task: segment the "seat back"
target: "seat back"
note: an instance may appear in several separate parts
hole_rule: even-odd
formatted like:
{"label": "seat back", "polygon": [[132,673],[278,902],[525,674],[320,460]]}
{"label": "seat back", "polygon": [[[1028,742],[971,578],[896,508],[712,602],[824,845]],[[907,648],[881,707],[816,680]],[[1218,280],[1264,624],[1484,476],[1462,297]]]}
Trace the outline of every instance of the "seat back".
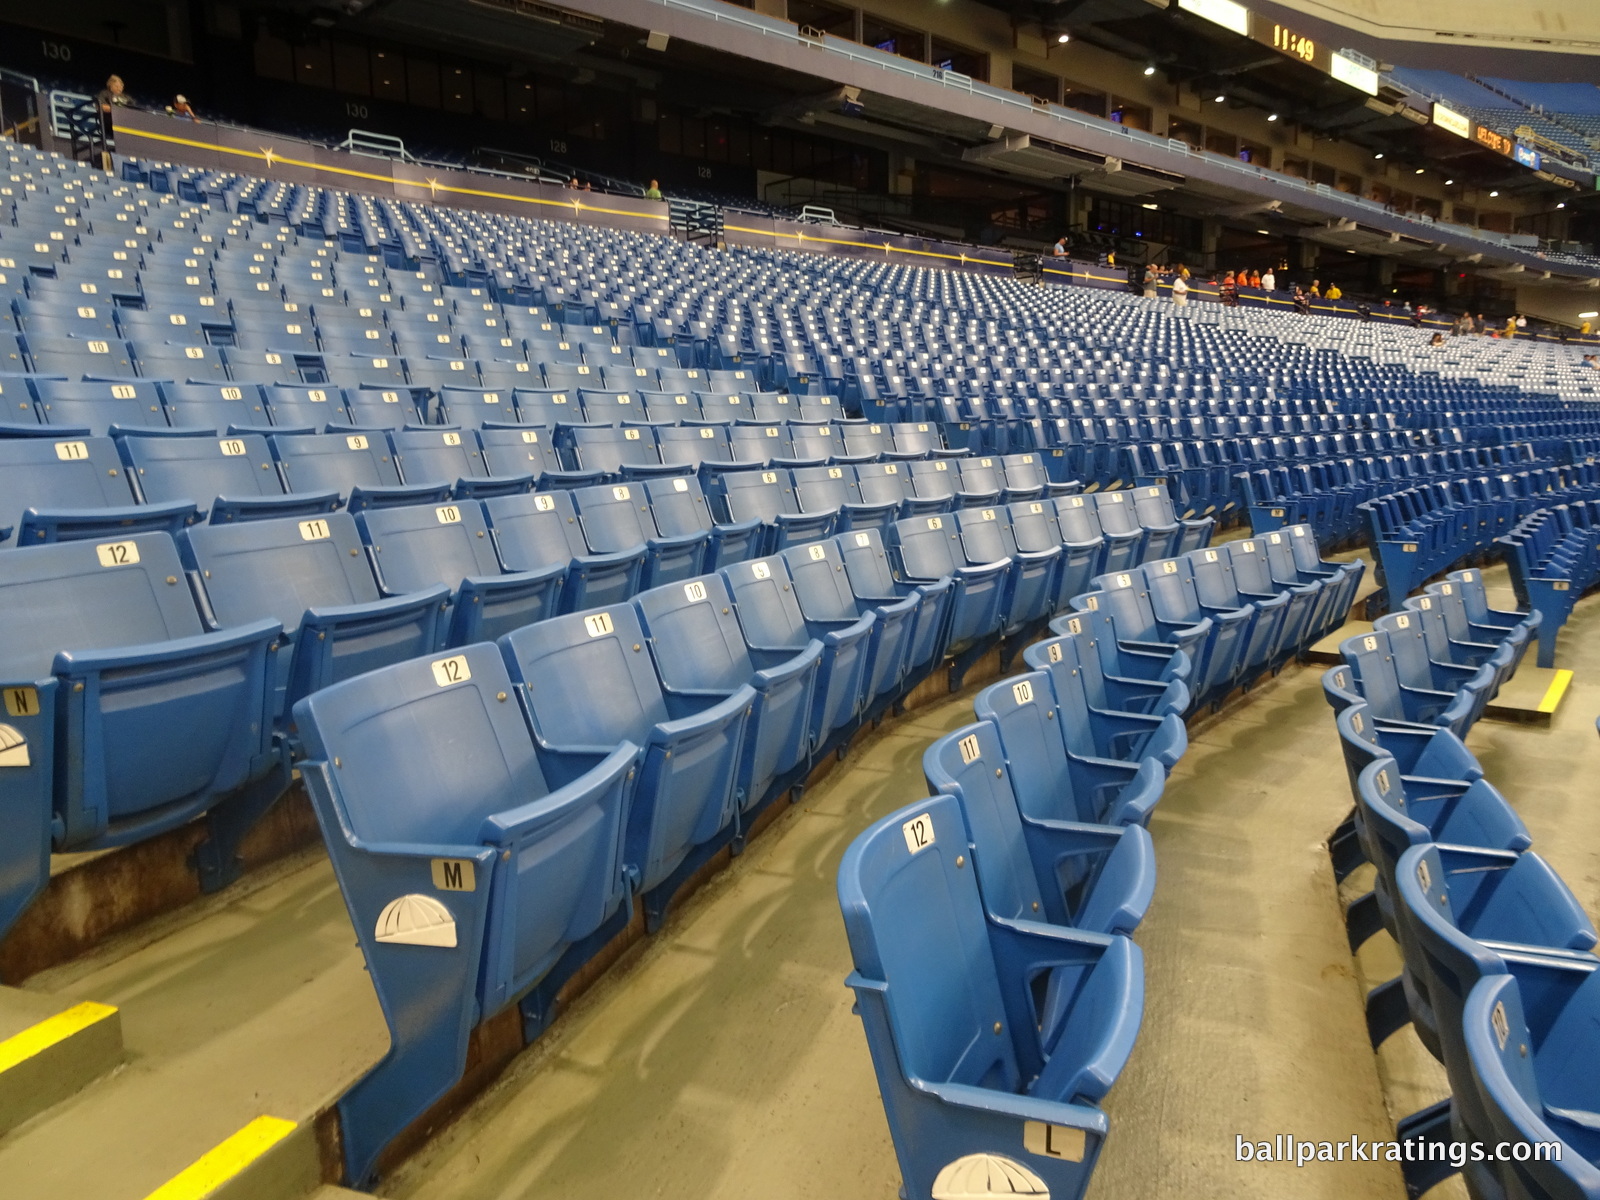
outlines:
{"label": "seat back", "polygon": [[1054,693],[1046,672],[1036,671],[1004,680],[981,691],[974,704],[978,717],[992,724],[1009,770],[1017,806],[1026,819],[1041,821],[1098,821],[1102,817],[1074,787]]}
{"label": "seat back", "polygon": [[1024,841],[1023,829],[997,732],[993,724],[982,720],[943,735],[929,746],[923,756],[923,770],[931,789],[959,797],[974,851],[974,862],[985,907],[993,915],[1010,920],[1046,920],[1045,902]]}
{"label": "seat back", "polygon": [[948,459],[914,460],[907,464],[911,488],[918,498],[939,500],[954,501],[960,482],[960,473]]}
{"label": "seat back", "polygon": [[538,743],[557,751],[605,753],[624,739],[642,746],[650,742],[653,727],[670,719],[637,611],[628,603],[550,618],[518,629],[502,637],[500,644],[520,681]]}
{"label": "seat back", "polygon": [[976,565],[995,563],[1011,557],[1013,548],[1009,541],[1010,532],[1004,509],[988,507],[980,509],[962,509],[953,516],[958,531],[960,550],[966,563]]}
{"label": "seat back", "polygon": [[340,510],[312,519],[287,518],[192,526],[181,535],[200,573],[211,609],[221,627],[237,626],[267,617],[278,620],[288,635],[296,633],[307,610],[376,601],[380,596],[353,516]]}
{"label": "seat back", "polygon": [[798,553],[808,557],[813,548],[825,548],[827,543],[811,543],[770,557],[738,563],[722,568],[720,573],[732,595],[737,618],[747,645],[764,649],[805,649],[810,638],[788,563],[788,556]]}
{"label": "seat back", "polygon": [[669,478],[650,479],[627,485],[631,488],[642,488],[656,530],[664,537],[682,537],[713,529],[714,524],[708,502],[697,479],[683,476],[673,476]]}
{"label": "seat back", "polygon": [[271,423],[278,427],[307,427],[320,432],[329,424],[342,425],[350,423],[344,390],[332,387],[309,387],[291,384],[276,384],[267,389],[267,406]]}
{"label": "seat back", "polygon": [[0,536],[0,547],[7,544],[27,508],[38,509],[124,507],[135,502],[114,442],[108,437],[70,437],[59,440],[29,437],[0,439],[0,531],[13,530]]}
{"label": "seat back", "polygon": [[266,439],[261,434],[226,437],[132,437],[125,440],[124,452],[146,501],[153,504],[185,499],[206,510],[219,495],[234,498],[283,495],[282,485]]}
{"label": "seat back", "polygon": [[1008,513],[1011,535],[1019,551],[1026,553],[1042,553],[1051,551],[1061,545],[1062,539],[1055,519],[1053,506],[1047,500],[1018,501],[1008,506]]}
{"label": "seat back", "polygon": [[361,675],[312,694],[301,704],[309,719],[300,725],[310,758],[340,765],[335,777],[351,832],[366,843],[480,846],[486,819],[546,796],[551,791],[520,708],[501,699],[513,690],[503,659],[494,644],[478,644],[432,658],[415,659]]}
{"label": "seat back", "polygon": [[891,526],[891,541],[902,577],[914,580],[932,580],[952,576],[966,563],[961,547],[959,531],[953,515],[910,518],[898,521]]}
{"label": "seat back", "polygon": [[959,472],[960,490],[997,498],[1004,485],[1004,479],[996,458],[986,456],[955,460]]}
{"label": "seat back", "polygon": [[555,491],[487,498],[482,503],[484,513],[493,530],[494,539],[506,569],[510,571],[526,571],[557,564],[566,565],[589,552],[569,491]]}
{"label": "seat back", "polygon": [[1143,532],[1135,504],[1131,502],[1133,491],[1110,491],[1096,493],[1090,498],[1094,503],[1101,528],[1105,533],[1119,535],[1137,534]]}
{"label": "seat back", "polygon": [[484,477],[487,473],[475,433],[471,430],[399,430],[388,435],[405,482],[412,485],[427,484],[454,485],[458,480]]}
{"label": "seat back", "polygon": [[730,454],[727,431],[718,427],[702,426],[655,426],[654,433],[658,454],[662,463],[669,465],[689,466],[697,468],[704,462],[729,462]]}
{"label": "seat back", "polygon": [[211,429],[223,434],[236,426],[265,427],[269,421],[261,387],[253,384],[167,383],[161,387],[171,425],[180,428]]}
{"label": "seat back", "polygon": [[274,436],[268,440],[281,467],[290,492],[311,492],[333,490],[348,495],[353,487],[398,486],[401,481],[386,438],[376,433]]}
{"label": "seat back", "polygon": [[795,511],[789,472],[775,469],[735,470],[721,475],[718,482],[731,520],[740,521],[756,518],[765,524],[775,524],[779,514]]}
{"label": "seat back", "polygon": [[576,389],[566,390],[558,388],[536,389],[519,389],[514,392],[517,418],[521,423],[542,425],[553,431],[558,423],[577,423],[583,420],[582,411],[578,402]]}
{"label": "seat back", "polygon": [[733,609],[733,599],[726,580],[719,575],[703,575],[685,582],[668,584],[642,592],[633,600],[640,614],[662,682],[669,690],[731,693],[748,682],[756,672]]}
{"label": "seat back", "polygon": [[422,423],[425,417],[418,409],[411,391],[405,388],[357,386],[345,389],[346,404],[351,424],[359,428],[373,430],[399,430],[408,425]]}
{"label": "seat back", "polygon": [[409,505],[364,510],[355,517],[386,590],[394,594],[418,591],[441,584],[456,592],[466,578],[501,575],[501,568],[478,501],[465,501],[439,505]]}
{"label": "seat back", "polygon": [[1099,543],[1104,537],[1092,496],[1073,495],[1056,498],[1053,502],[1062,540],[1066,544]]}
{"label": "seat back", "polygon": [[856,501],[851,489],[853,471],[847,467],[814,466],[794,468],[791,472],[795,494],[800,511],[808,513],[817,513],[840,510],[846,505]]}
{"label": "seat back", "polygon": [[54,426],[86,426],[94,435],[105,435],[112,426],[167,428],[168,423],[160,396],[153,382],[138,380],[80,380],[76,381],[36,378],[34,384],[45,423]]}
{"label": "seat back", "polygon": [[856,466],[857,487],[861,502],[868,504],[891,504],[900,505],[907,497],[907,477],[904,463],[887,462],[883,463],[863,463]]}
{"label": "seat back", "polygon": [[993,1028],[1005,1012],[976,875],[955,862],[968,853],[968,835],[958,799],[939,795],[874,824],[850,845],[840,866],[839,895],[855,968],[863,977],[888,984],[885,999],[895,1054],[907,1080],[987,1086],[1002,1092],[1015,1092],[1022,1083],[1012,1038],[994,1036]]}
{"label": "seat back", "polygon": [[572,497],[586,541],[592,550],[602,553],[626,550],[643,546],[657,535],[646,494],[642,486],[636,483],[587,487],[574,491]]}
{"label": "seat back", "polygon": [[490,477],[505,477],[531,474],[536,480],[549,472],[560,472],[563,468],[548,431],[542,428],[520,428],[516,429],[481,429],[477,431],[484,469]]}

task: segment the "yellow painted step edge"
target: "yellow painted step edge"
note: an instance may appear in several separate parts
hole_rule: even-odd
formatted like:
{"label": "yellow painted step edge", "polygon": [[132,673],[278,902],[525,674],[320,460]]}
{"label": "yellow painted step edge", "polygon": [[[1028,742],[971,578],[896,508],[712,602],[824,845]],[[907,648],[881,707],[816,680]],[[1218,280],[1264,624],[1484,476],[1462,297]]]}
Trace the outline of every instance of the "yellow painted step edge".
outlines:
{"label": "yellow painted step edge", "polygon": [[257,1118],[208,1152],[176,1176],[147,1196],[145,1200],[202,1200],[243,1171],[297,1128],[297,1122],[266,1116]]}
{"label": "yellow painted step edge", "polygon": [[1546,691],[1537,711],[1541,713],[1553,713],[1559,704],[1573,677],[1573,671],[1569,669],[1562,669],[1557,671]]}
{"label": "yellow painted step edge", "polygon": [[8,1070],[118,1012],[115,1007],[93,1002],[83,1002],[30,1027],[0,1043],[0,1073]]}

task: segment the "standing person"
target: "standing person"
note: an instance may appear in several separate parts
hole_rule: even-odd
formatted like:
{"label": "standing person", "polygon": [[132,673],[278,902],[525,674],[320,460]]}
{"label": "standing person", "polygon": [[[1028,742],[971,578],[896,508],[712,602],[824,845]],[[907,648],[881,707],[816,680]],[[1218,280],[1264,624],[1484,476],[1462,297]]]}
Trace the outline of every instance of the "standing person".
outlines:
{"label": "standing person", "polygon": [[1068,253],[1066,235],[1062,234],[1052,248],[1052,256],[1057,257],[1066,257]]}
{"label": "standing person", "polygon": [[644,198],[658,201],[663,198],[657,179],[651,179],[649,185],[644,194]]}
{"label": "standing person", "polygon": [[1478,334],[1488,334],[1490,330],[1485,318],[1484,313],[1476,314],[1474,332]]}
{"label": "standing person", "polygon": [[1330,301],[1335,301],[1341,299],[1343,295],[1342,291],[1335,282],[1329,286],[1325,293],[1324,298]]}
{"label": "standing person", "polygon": [[1175,307],[1182,308],[1187,305],[1187,297],[1189,289],[1186,279],[1188,271],[1184,270],[1179,276],[1174,279],[1172,287],[1172,296]]}
{"label": "standing person", "polygon": [[1517,314],[1515,320],[1515,328],[1518,335],[1526,336],[1528,329],[1528,320],[1524,314]]}
{"label": "standing person", "polygon": [[1322,294],[1319,280],[1314,279],[1309,290],[1309,296],[1313,298],[1322,298]]}
{"label": "standing person", "polygon": [[1508,338],[1514,338],[1517,330],[1515,315],[1510,315],[1506,320],[1504,328],[1504,336]]}
{"label": "standing person", "polygon": [[1158,269],[1152,265],[1147,265],[1144,272],[1143,285],[1143,297],[1152,299],[1157,298],[1157,291]]}
{"label": "standing person", "polygon": [[1276,278],[1271,266],[1260,276],[1260,286],[1266,291],[1270,293],[1276,291]]}
{"label": "standing person", "polygon": [[1222,303],[1230,308],[1237,305],[1237,287],[1235,275],[1232,271],[1227,271],[1222,279],[1219,290]]}
{"label": "standing person", "polygon": [[1249,277],[1249,286],[1253,288],[1259,289],[1263,286],[1261,274],[1257,271],[1252,270]]}

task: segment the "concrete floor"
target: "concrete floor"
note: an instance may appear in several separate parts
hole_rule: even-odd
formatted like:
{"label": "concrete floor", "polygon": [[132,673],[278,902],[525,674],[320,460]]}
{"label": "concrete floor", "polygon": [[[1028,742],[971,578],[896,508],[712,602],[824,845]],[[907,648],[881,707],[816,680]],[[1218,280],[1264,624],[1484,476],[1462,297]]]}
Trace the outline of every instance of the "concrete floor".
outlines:
{"label": "concrete floor", "polygon": [[[661,934],[634,948],[474,1105],[377,1189],[396,1200],[608,1200],[617,1194],[701,1200],[895,1197],[899,1179],[863,1036],[842,981],[850,966],[833,887],[843,848],[872,819],[925,794],[919,757],[931,739],[971,719],[971,689],[870,738],[722,874],[676,910]],[[1443,1094],[1443,1074],[1407,1029],[1371,1054],[1361,1016],[1364,987],[1394,973],[1393,948],[1381,934],[1352,962],[1323,840],[1349,809],[1348,785],[1315,668],[1293,668],[1195,732],[1151,824],[1160,872],[1155,901],[1137,936],[1146,956],[1146,1022],[1129,1066],[1107,1101],[1113,1130],[1090,1191],[1094,1200],[1320,1197],[1398,1200],[1404,1188],[1393,1164],[1261,1165],[1235,1162],[1235,1138],[1388,1139],[1395,1118]],[[310,853],[29,983],[30,990],[121,1005],[129,1062],[73,1099],[0,1140],[0,1195],[136,1200],[257,1115],[309,1118],[383,1053],[385,1032],[326,859]],[[1561,661],[1578,675],[1550,729],[1480,722],[1468,741],[1534,831],[1535,841],[1592,913],[1600,909],[1600,817],[1584,779],[1600,762],[1592,721],[1600,706],[1600,603],[1586,601],[1563,636]],[[1451,1181],[1426,1200],[1458,1200],[1465,1193]]]}

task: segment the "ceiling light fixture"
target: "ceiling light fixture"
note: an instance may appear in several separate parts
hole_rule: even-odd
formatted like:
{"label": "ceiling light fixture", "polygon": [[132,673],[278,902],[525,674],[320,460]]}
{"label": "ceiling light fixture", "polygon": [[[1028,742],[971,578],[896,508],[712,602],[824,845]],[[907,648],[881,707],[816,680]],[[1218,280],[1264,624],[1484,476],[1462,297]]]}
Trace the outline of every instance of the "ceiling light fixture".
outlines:
{"label": "ceiling light fixture", "polygon": [[1276,122],[1279,118],[1279,114],[1274,112],[1269,114],[1267,117],[1267,122]]}
{"label": "ceiling light fixture", "polygon": [[1453,185],[1455,180],[1451,179],[1446,179],[1444,182],[1446,186]]}
{"label": "ceiling light fixture", "polygon": [[1147,63],[1143,70],[1143,74],[1146,76],[1152,76],[1156,71],[1156,66],[1152,63]]}
{"label": "ceiling light fixture", "polygon": [[1380,160],[1384,158],[1384,153],[1380,151],[1374,154],[1374,159],[1378,159]]}
{"label": "ceiling light fixture", "polygon": [[1500,196],[1498,190],[1492,190],[1488,193],[1491,198]]}
{"label": "ceiling light fixture", "polygon": [[1565,202],[1558,202],[1555,207],[1559,210],[1565,208]]}
{"label": "ceiling light fixture", "polygon": [[1420,175],[1425,173],[1425,168],[1420,167],[1415,170],[1415,174]]}
{"label": "ceiling light fixture", "polygon": [[1220,103],[1224,103],[1227,97],[1223,94],[1218,94],[1215,98],[1215,102]]}
{"label": "ceiling light fixture", "polygon": [[1600,312],[1592,311],[1577,314],[1580,319],[1589,319],[1597,317],[1600,317]]}
{"label": "ceiling light fixture", "polygon": [[1059,44],[1067,44],[1070,40],[1070,34],[1066,32],[1061,32],[1056,39]]}

